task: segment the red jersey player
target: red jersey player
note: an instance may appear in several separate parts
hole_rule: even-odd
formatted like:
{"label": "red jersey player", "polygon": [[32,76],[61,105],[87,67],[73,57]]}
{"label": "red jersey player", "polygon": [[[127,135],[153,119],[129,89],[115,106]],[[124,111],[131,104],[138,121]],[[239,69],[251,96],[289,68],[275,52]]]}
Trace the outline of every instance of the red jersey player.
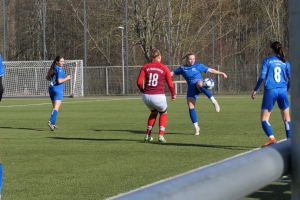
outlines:
{"label": "red jersey player", "polygon": [[171,99],[175,101],[176,97],[169,68],[161,63],[161,55],[159,50],[154,49],[151,54],[152,62],[145,64],[140,71],[137,81],[137,85],[142,93],[142,99],[145,104],[151,111],[150,115],[148,119],[146,136],[144,140],[148,142],[154,140],[151,136],[151,132],[156,120],[158,113],[160,114],[159,121],[159,133],[158,142],[167,142],[164,138],[164,134],[166,126],[167,120],[167,102],[164,90],[164,82],[166,81],[168,87],[171,94]]}

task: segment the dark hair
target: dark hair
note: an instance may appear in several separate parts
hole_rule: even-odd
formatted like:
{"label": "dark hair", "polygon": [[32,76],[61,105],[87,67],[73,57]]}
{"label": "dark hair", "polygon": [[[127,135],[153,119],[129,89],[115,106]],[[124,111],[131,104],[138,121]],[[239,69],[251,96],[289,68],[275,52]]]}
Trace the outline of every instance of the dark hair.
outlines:
{"label": "dark hair", "polygon": [[185,60],[185,61],[184,65],[187,66],[187,61],[189,58],[189,56],[194,55],[196,55],[190,52],[186,54],[182,59],[182,61]]}
{"label": "dark hair", "polygon": [[53,76],[54,72],[54,67],[56,64],[56,62],[58,62],[64,57],[60,56],[56,56],[55,60],[53,61],[51,65],[49,70],[48,71],[46,78],[47,80],[51,80],[49,79]]}
{"label": "dark hair", "polygon": [[270,46],[271,50],[272,48],[275,54],[276,53],[279,58],[280,58],[282,62],[286,62],[286,56],[284,51],[282,47],[281,48],[281,43],[277,41],[273,42]]}
{"label": "dark hair", "polygon": [[161,55],[160,51],[156,49],[153,49],[151,53],[151,60],[153,61],[160,55]]}

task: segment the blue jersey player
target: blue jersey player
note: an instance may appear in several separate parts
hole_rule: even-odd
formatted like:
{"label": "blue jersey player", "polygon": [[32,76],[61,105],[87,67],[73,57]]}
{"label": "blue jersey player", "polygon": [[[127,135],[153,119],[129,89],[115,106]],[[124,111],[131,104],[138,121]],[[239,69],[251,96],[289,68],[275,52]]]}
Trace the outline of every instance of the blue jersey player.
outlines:
{"label": "blue jersey player", "polygon": [[285,52],[281,46],[280,42],[276,41],[271,44],[270,49],[272,56],[268,57],[263,60],[262,66],[261,75],[258,80],[251,97],[254,99],[256,95],[257,91],[264,80],[265,80],[264,91],[262,103],[261,108],[261,119],[262,127],[269,139],[269,141],[261,146],[264,147],[275,143],[276,142],[269,120],[272,109],[273,110],[276,100],[281,112],[282,118],[285,125],[286,135],[287,139],[291,137],[291,121],[289,111],[289,102],[288,91],[290,84],[290,80],[291,76],[290,71],[290,65],[286,58]]}
{"label": "blue jersey player", "polygon": [[200,63],[196,63],[195,60],[195,55],[191,53],[189,53],[182,59],[186,59],[186,63],[184,66],[180,66],[180,67],[171,72],[171,75],[175,74],[176,75],[182,75],[185,79],[188,85],[187,94],[187,102],[189,110],[189,114],[195,130],[194,135],[199,135],[200,128],[198,124],[197,114],[196,113],[195,106],[196,100],[200,92],[203,92],[211,101],[215,107],[216,111],[218,112],[220,111],[220,107],[218,103],[213,96],[210,91],[204,88],[203,83],[202,73],[207,73],[207,72],[219,75],[223,75],[224,78],[227,78],[227,75],[223,72],[218,71],[214,69],[208,67]]}
{"label": "blue jersey player", "polygon": [[60,56],[57,56],[53,62],[48,72],[47,77],[46,77],[49,82],[50,80],[49,92],[50,98],[52,102],[53,107],[52,109],[51,116],[48,122],[48,126],[49,126],[51,131],[53,131],[58,128],[56,125],[56,120],[61,103],[62,103],[64,90],[64,82],[71,79],[70,75],[66,76],[63,68],[62,68],[64,64],[64,58]]}

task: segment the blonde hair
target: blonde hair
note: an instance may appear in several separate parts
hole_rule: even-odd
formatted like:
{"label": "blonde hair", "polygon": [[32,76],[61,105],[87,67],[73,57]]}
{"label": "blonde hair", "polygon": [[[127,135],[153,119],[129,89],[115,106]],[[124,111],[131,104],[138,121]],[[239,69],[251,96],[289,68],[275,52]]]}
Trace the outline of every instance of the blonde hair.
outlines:
{"label": "blonde hair", "polygon": [[160,55],[161,55],[160,51],[156,49],[153,49],[151,53],[151,59],[152,61],[156,60],[156,58]]}

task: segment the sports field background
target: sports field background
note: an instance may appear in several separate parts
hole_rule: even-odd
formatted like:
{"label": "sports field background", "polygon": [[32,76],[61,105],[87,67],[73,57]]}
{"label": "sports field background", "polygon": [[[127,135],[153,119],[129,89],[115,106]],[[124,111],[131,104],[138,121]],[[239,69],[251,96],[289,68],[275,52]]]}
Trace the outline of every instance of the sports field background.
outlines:
{"label": "sports field background", "polygon": [[[168,121],[165,136],[167,143],[157,143],[158,120],[153,131],[154,142],[148,143],[143,142],[149,111],[143,103],[140,96],[125,96],[90,98],[65,98],[59,112],[57,122],[59,129],[53,132],[47,127],[52,107],[49,98],[39,99],[12,99],[4,98],[0,104],[0,154],[4,172],[2,200],[58,200],[62,199],[66,200],[83,199],[88,200],[103,199],[164,179],[210,164],[259,147],[268,140],[260,125],[260,113],[261,95],[253,100],[249,96],[215,96],[221,107],[221,113],[216,113],[212,104],[207,98],[201,95],[197,102],[196,108],[201,129],[199,137],[193,135],[193,126],[189,117],[185,96],[179,97],[173,102],[168,96]],[[290,183],[275,182],[268,186],[242,199],[272,199],[277,200],[290,198]],[[284,125],[277,106],[269,119],[277,140],[285,139]]]}

